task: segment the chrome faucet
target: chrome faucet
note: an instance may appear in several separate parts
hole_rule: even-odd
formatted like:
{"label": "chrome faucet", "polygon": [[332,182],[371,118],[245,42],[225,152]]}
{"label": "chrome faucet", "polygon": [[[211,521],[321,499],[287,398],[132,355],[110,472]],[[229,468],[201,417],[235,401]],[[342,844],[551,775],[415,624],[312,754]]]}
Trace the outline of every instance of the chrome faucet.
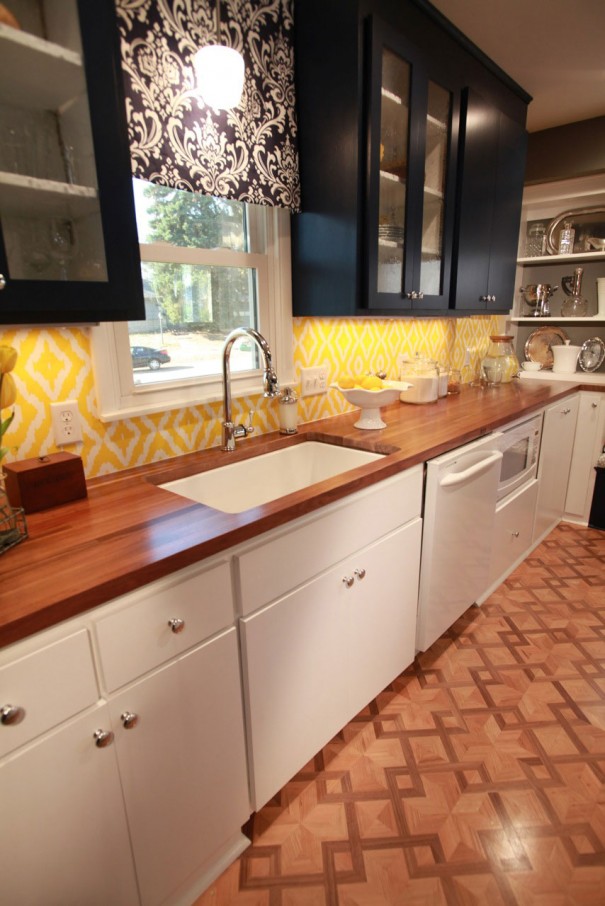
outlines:
{"label": "chrome faucet", "polygon": [[229,360],[232,348],[236,340],[241,337],[247,336],[253,339],[259,347],[264,357],[264,366],[263,380],[265,397],[272,398],[276,396],[279,390],[277,376],[273,368],[271,350],[265,338],[253,328],[247,327],[237,327],[227,335],[223,349],[222,362],[224,401],[224,421],[222,425],[222,449],[229,452],[234,451],[236,439],[245,437],[255,430],[251,424],[247,426],[241,424],[235,425],[232,420]]}

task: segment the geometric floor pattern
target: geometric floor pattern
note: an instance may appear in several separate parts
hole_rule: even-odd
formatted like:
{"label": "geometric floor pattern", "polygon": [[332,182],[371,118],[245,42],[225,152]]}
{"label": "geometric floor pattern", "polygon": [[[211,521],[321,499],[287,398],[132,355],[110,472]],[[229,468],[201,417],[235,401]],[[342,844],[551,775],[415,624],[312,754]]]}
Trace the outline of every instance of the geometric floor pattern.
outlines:
{"label": "geometric floor pattern", "polygon": [[605,903],[605,532],[561,523],[480,608],[472,607],[457,623],[332,740],[254,819],[251,825],[252,846],[196,901],[196,906],[478,906],[601,906]]}

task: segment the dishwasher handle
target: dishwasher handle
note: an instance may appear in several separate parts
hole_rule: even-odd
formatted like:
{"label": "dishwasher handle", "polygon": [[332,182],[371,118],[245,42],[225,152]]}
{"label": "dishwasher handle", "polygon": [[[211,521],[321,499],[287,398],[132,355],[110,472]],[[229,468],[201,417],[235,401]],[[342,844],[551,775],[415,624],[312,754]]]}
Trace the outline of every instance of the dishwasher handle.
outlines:
{"label": "dishwasher handle", "polygon": [[494,451],[485,458],[462,472],[445,475],[439,482],[440,487],[453,487],[461,484],[472,478],[484,473],[487,470],[496,462],[500,461],[504,455],[499,451]]}

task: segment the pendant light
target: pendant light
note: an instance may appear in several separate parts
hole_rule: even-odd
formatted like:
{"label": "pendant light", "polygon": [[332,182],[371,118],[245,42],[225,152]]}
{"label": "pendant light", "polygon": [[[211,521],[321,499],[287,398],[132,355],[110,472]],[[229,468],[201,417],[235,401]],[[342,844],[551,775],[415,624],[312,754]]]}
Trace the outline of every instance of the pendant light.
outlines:
{"label": "pendant light", "polygon": [[244,80],[244,61],[242,55],[234,49],[220,44],[220,0],[216,0],[216,22],[217,44],[206,45],[196,52],[194,56],[194,65],[198,90],[207,105],[217,110],[234,108],[240,103]]}

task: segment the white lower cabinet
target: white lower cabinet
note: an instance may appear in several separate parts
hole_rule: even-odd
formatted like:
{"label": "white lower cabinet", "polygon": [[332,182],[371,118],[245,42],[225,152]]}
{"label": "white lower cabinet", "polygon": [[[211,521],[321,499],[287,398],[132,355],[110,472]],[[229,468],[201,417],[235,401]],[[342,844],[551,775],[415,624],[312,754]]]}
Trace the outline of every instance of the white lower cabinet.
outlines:
{"label": "white lower cabinet", "polygon": [[564,516],[566,520],[586,525],[589,519],[595,482],[595,472],[594,467],[605,444],[605,397],[603,393],[582,391],[580,395],[579,408],[569,481],[566,498]]}
{"label": "white lower cabinet", "polygon": [[128,594],[69,622],[0,651],[0,800],[3,806],[0,827],[0,902],[17,906],[152,906],[189,903],[250,843],[240,831],[250,814],[240,664],[229,558],[189,568]]}
{"label": "white lower cabinet", "polygon": [[[2,818],[0,822],[0,902],[16,906],[131,906],[139,901],[116,757],[115,746],[97,747],[93,735],[97,730],[110,731],[108,707],[102,706],[43,737],[37,742],[5,759],[0,767]],[[2,727],[1,732],[10,732],[10,728]]]}
{"label": "white lower cabinet", "polygon": [[579,404],[579,394],[574,394],[550,406],[545,410],[540,450],[538,474],[539,486],[533,534],[534,542],[538,541],[556,526],[564,513]]}
{"label": "white lower cabinet", "polygon": [[496,511],[490,567],[489,582],[490,591],[502,581],[523,559],[532,545],[534,518],[539,485],[538,481],[534,479],[498,505]]}
{"label": "white lower cabinet", "polygon": [[414,655],[421,520],[417,519],[365,548],[241,622],[245,675],[245,688],[250,744],[254,810],[258,810],[361,709],[413,661]]}
{"label": "white lower cabinet", "polygon": [[[251,814],[249,770],[254,778],[255,809],[264,803],[320,748],[413,660],[421,532],[422,466],[418,466],[195,566],[190,567],[0,651],[0,901],[15,906],[180,906],[191,903],[250,842],[240,830]],[[231,576],[237,576],[238,596],[234,595]],[[242,614],[240,640],[236,614]]]}
{"label": "white lower cabinet", "polygon": [[110,698],[109,706],[142,903],[151,906],[165,902],[196,875],[203,879],[204,872],[214,869],[217,852],[222,851],[223,868],[242,850],[240,828],[250,816],[236,628],[232,628]]}

